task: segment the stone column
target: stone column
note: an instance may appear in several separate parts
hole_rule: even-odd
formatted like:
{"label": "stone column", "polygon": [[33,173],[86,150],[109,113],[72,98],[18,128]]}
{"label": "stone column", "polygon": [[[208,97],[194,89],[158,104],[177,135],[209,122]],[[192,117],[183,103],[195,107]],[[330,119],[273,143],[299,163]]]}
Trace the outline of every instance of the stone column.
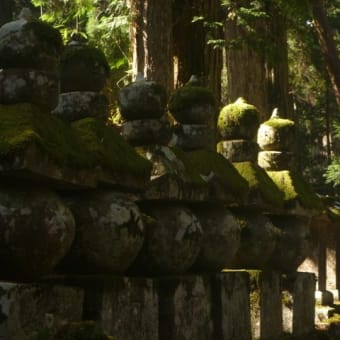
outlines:
{"label": "stone column", "polygon": [[43,22],[34,19],[28,9],[24,8],[22,11],[18,20],[6,23],[0,29],[0,104],[33,103],[48,111],[52,110],[56,105],[58,101],[59,87],[59,79],[57,70],[63,45],[60,33],[51,26]]}
{"label": "stone column", "polygon": [[66,121],[70,122],[89,117],[94,117],[106,122],[109,112],[108,98],[102,92],[109,75],[110,70],[105,56],[99,49],[89,46],[84,42],[75,40],[71,40],[65,48],[61,57],[60,70],[60,92],[58,106],[51,112],[55,115]]}

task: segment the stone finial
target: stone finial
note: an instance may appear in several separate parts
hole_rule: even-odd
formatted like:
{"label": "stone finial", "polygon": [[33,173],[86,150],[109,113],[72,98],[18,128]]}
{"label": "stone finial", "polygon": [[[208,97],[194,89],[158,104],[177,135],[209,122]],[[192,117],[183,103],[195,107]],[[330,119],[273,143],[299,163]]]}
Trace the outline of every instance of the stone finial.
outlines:
{"label": "stone finial", "polygon": [[24,9],[23,7],[18,17],[20,19],[18,20],[33,21],[35,19],[34,15],[33,15],[31,10],[30,9],[25,7]]}
{"label": "stone finial", "polygon": [[281,118],[279,114],[279,110],[278,108],[274,108],[271,115],[270,119]]}
{"label": "stone finial", "polygon": [[191,75],[190,79],[189,80],[186,84],[186,85],[195,86],[200,86],[202,85],[198,77],[196,76],[198,75]]}

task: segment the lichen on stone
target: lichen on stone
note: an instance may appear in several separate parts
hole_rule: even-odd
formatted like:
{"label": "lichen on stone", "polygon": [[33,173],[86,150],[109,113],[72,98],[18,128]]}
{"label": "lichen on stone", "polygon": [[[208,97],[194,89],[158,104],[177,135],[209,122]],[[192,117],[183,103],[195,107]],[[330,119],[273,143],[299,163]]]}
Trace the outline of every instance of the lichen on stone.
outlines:
{"label": "lichen on stone", "polygon": [[254,191],[258,191],[261,195],[262,199],[268,204],[270,204],[276,207],[283,207],[283,195],[276,185],[264,170],[256,164],[251,162],[235,162],[233,164],[238,171],[241,176],[247,181],[251,192]]}
{"label": "lichen on stone", "polygon": [[286,170],[281,171],[269,171],[267,172],[269,176],[273,181],[279,190],[283,193],[285,205],[289,206],[295,201],[299,201],[302,206],[306,208],[315,209],[322,209],[322,201],[316,194],[312,187],[297,173],[292,171]]}

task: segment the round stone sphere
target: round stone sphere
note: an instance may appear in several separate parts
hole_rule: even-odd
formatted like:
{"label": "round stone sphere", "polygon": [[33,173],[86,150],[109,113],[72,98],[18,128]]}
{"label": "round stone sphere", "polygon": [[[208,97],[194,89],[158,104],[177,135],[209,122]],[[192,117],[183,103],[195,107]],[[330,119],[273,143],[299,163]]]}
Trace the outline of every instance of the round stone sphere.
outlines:
{"label": "round stone sphere", "polygon": [[248,104],[243,98],[239,98],[234,103],[224,106],[220,112],[218,119],[218,133],[221,140],[244,139],[253,140],[256,136],[257,130],[259,126],[259,122],[260,118],[259,113],[255,106]]}
{"label": "round stone sphere", "polygon": [[292,151],[294,143],[295,137],[295,125],[293,121],[288,119],[283,119],[278,117],[276,118],[272,118],[260,125],[257,136],[257,141],[261,149],[268,151]]}
{"label": "round stone sphere", "polygon": [[302,217],[285,215],[271,215],[270,219],[275,226],[280,230],[280,236],[274,251],[270,259],[269,264],[270,268],[288,273],[296,271],[300,264],[305,260],[311,249],[310,219],[306,217]]}
{"label": "round stone sphere", "polygon": [[233,260],[232,267],[234,268],[257,269],[263,269],[267,267],[267,263],[275,249],[280,234],[280,230],[274,226],[270,219],[263,214],[257,213],[239,211],[234,214],[241,226],[241,236],[240,247]]}
{"label": "round stone sphere", "polygon": [[262,151],[258,153],[258,165],[267,171],[279,171],[289,169],[294,169],[296,164],[295,165],[295,160],[294,155],[292,152],[280,151]]}
{"label": "round stone sphere", "polygon": [[61,56],[60,69],[60,92],[62,93],[74,91],[91,91],[98,92],[103,89],[110,74],[110,68],[103,52],[97,48],[89,46],[83,43],[71,43],[70,45],[66,46]]}
{"label": "round stone sphere", "polygon": [[62,262],[59,270],[68,272],[84,274],[119,274],[124,273],[137,255],[144,241],[144,228],[139,209],[136,204],[125,195],[113,192],[104,192],[98,191],[98,192],[73,196],[65,199],[74,215],[76,223],[76,236],[70,251]]}
{"label": "round stone sphere", "polygon": [[120,90],[118,94],[118,104],[121,116],[127,120],[158,119],[162,117],[165,112],[167,103],[167,96],[164,87],[153,81],[149,81],[142,79],[140,79],[128,85]]}
{"label": "round stone sphere", "polygon": [[212,92],[209,89],[199,86],[186,85],[182,87],[177,89],[170,97],[168,107],[170,112],[177,122],[184,124],[207,124],[211,122],[216,113],[215,99]]}
{"label": "round stone sphere", "polygon": [[2,269],[0,275],[1,279],[12,279],[21,281],[32,280],[36,279],[45,274],[49,274],[53,269],[61,260],[69,250],[74,238],[75,232],[75,226],[74,219],[70,211],[54,193],[46,191],[29,188],[20,190],[6,190],[2,189],[0,192],[0,262]]}
{"label": "round stone sphere", "polygon": [[201,207],[193,208],[193,211],[198,218],[203,230],[203,236],[201,248],[198,256],[191,270],[191,271],[199,273],[208,272],[217,272],[230,266],[234,257],[240,246],[240,240],[241,230],[239,222],[231,212],[222,206],[215,206],[205,205]]}
{"label": "round stone sphere", "polygon": [[7,23],[0,27],[0,68],[31,68],[48,70],[50,72],[55,71],[60,58],[60,54],[63,47],[62,39],[59,31],[55,29],[47,23],[36,20],[27,20],[21,17],[21,19]]}
{"label": "round stone sphere", "polygon": [[190,209],[184,206],[177,204],[163,203],[156,203],[141,207],[144,218],[143,218],[146,229],[146,237],[144,245],[136,260],[129,271],[130,274],[145,275],[152,275],[183,274],[192,266],[200,250],[203,232],[200,222]]}

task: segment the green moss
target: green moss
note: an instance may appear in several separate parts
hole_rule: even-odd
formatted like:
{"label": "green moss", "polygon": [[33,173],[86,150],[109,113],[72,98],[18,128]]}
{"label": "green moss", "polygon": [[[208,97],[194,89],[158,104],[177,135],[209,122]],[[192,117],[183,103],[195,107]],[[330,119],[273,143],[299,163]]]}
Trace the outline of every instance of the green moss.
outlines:
{"label": "green moss", "polygon": [[251,192],[255,190],[260,192],[262,197],[265,202],[277,207],[283,207],[283,198],[284,198],[282,193],[264,170],[256,164],[249,162],[235,162],[233,164],[239,173],[248,183]]}
{"label": "green moss", "polygon": [[0,105],[0,155],[5,156],[14,153],[19,152],[24,149],[30,144],[34,144],[58,163],[74,166],[78,166],[90,167],[92,162],[87,156],[78,140],[74,131],[64,122],[35,106],[31,104],[18,104],[14,105]]}
{"label": "green moss", "polygon": [[218,128],[222,130],[229,129],[234,129],[240,127],[246,128],[249,127],[259,127],[259,113],[256,107],[247,103],[243,98],[240,98],[233,103],[226,105],[221,111],[219,115],[218,122]]}
{"label": "green moss", "polygon": [[50,52],[56,50],[57,54],[61,53],[63,46],[62,38],[60,32],[49,24],[45,22],[36,20],[36,21],[27,22],[24,27],[24,29],[29,31],[33,31],[35,35],[46,47],[46,52]]}
{"label": "green moss", "polygon": [[287,170],[283,171],[269,171],[267,172],[269,176],[274,182],[280,191],[284,194],[284,198],[285,204],[289,206],[293,201],[298,200],[304,208],[318,209],[322,209],[322,203],[321,199],[317,196],[312,187],[298,174],[294,172]]}
{"label": "green moss", "polygon": [[81,46],[75,46],[67,47],[62,55],[61,60],[61,65],[65,65],[70,64],[75,65],[79,63],[79,62],[83,62],[90,66],[96,65],[98,64],[102,66],[105,70],[107,75],[109,75],[110,69],[106,58],[103,52],[97,48],[85,45],[84,46],[80,45]]}
{"label": "green moss", "polygon": [[192,106],[195,105],[201,105],[208,104],[215,105],[215,99],[212,92],[208,89],[199,86],[195,86],[187,85],[189,86],[184,86],[174,91],[169,100],[168,108],[170,112],[177,112]]}
{"label": "green moss", "polygon": [[151,168],[151,163],[146,160],[137,154],[133,148],[124,140],[114,128],[107,126],[100,121],[93,118],[87,118],[74,122],[72,125],[73,130],[75,130],[82,145],[84,145],[85,152],[92,160],[92,164],[100,164],[106,169],[124,173],[127,172],[136,176],[137,177],[148,178]]}
{"label": "green moss", "polygon": [[272,118],[262,123],[271,127],[279,129],[287,127],[291,127],[295,125],[294,121],[288,119],[278,118]]}
{"label": "green moss", "polygon": [[45,153],[54,161],[58,164],[69,166],[73,168],[94,168],[99,165],[108,170],[128,172],[137,176],[145,176],[147,179],[151,168],[151,164],[137,154],[132,147],[119,136],[118,132],[93,118],[87,118],[76,122],[70,125],[31,104],[18,104],[16,105],[0,105],[0,156],[5,156],[25,150],[28,145],[35,144],[41,151]]}
{"label": "green moss", "polygon": [[174,148],[173,150],[176,155],[183,163],[187,173],[187,177],[193,182],[206,183],[202,177],[202,176],[208,176],[212,173],[214,173],[222,183],[220,184],[230,189],[233,194],[237,197],[241,194],[242,198],[248,191],[248,187],[247,183],[239,174],[229,161],[219,154],[206,150],[199,150],[190,152],[186,152]]}

